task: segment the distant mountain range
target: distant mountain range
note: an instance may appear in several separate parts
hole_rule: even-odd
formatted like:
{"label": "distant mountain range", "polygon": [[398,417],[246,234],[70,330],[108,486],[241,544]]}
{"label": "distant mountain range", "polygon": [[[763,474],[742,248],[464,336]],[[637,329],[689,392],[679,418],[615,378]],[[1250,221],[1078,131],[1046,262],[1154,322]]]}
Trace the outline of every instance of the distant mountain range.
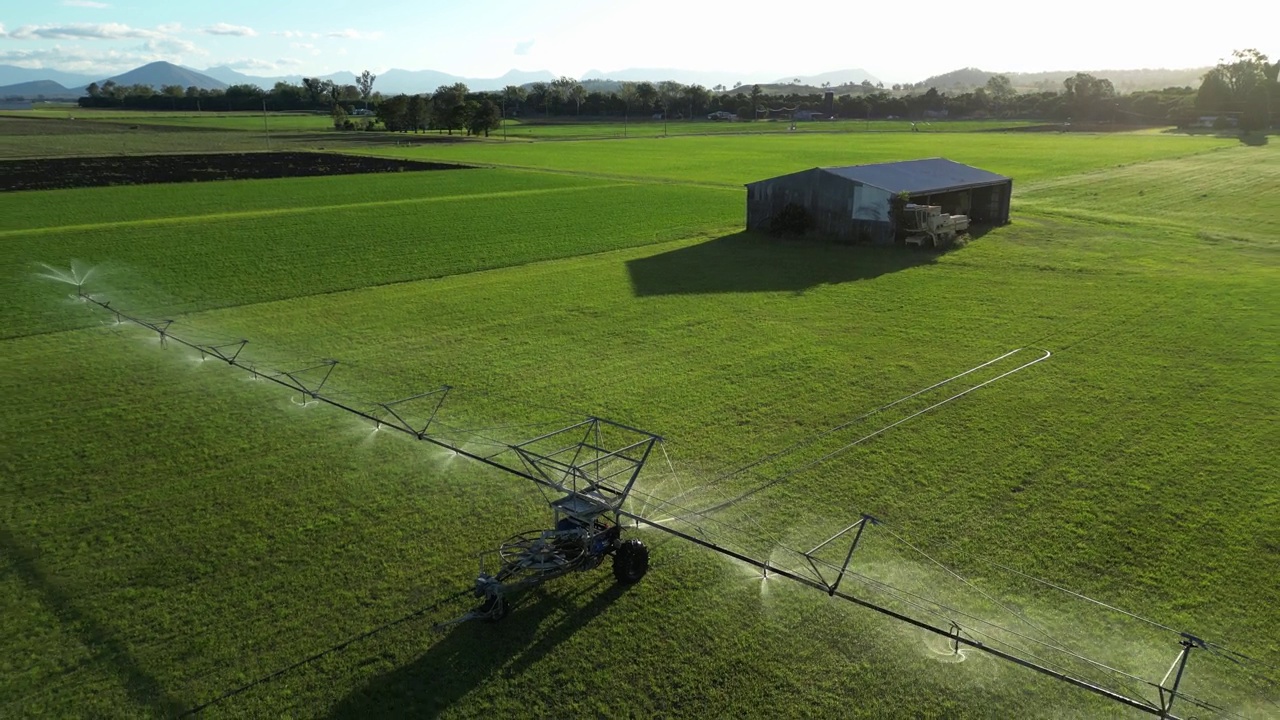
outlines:
{"label": "distant mountain range", "polygon": [[[251,76],[221,65],[201,71],[160,61],[111,77],[0,65],[0,98],[15,97],[60,99],[80,97],[88,83],[112,80],[121,85],[145,84],[158,89],[165,85],[194,86],[203,89],[222,89],[235,84],[253,84],[268,90],[278,82],[301,83],[303,75]],[[588,90],[612,91],[623,81],[651,81],[672,80],[686,84],[698,83],[707,87],[760,84],[772,91],[785,91],[787,86],[815,89],[827,83],[834,87],[880,82],[862,68],[770,80],[722,72],[705,72],[663,68],[634,68],[607,72],[591,70],[581,76]],[[557,79],[550,71],[511,71],[497,78],[469,78],[431,70],[392,69],[378,75],[374,90],[385,95],[427,93],[438,87],[461,82],[476,91],[499,90],[508,85],[525,85]],[[1087,71],[1096,76],[1108,78],[1119,92],[1125,92],[1197,85],[1209,67],[1175,70],[1156,69]],[[935,87],[941,92],[959,92],[983,86],[994,73],[974,68],[964,68],[904,86],[920,89]],[[1022,91],[1061,90],[1063,81],[1078,71],[1058,71],[1037,73],[1006,73],[1014,87]],[[320,77],[341,84],[354,84],[357,76],[348,70]]]}
{"label": "distant mountain range", "polygon": [[43,98],[48,99],[74,99],[80,97],[84,94],[82,89],[72,89],[50,80],[39,80],[19,83],[0,87],[0,100],[9,97],[19,97],[29,99]]}
{"label": "distant mountain range", "polygon": [[151,63],[127,72],[99,81],[100,85],[108,81],[113,81],[118,85],[148,85],[158,90],[167,85],[177,85],[184,88],[194,86],[208,90],[219,89],[226,90],[228,84],[200,72],[166,62],[161,61]]}
{"label": "distant mountain range", "polygon": [[[851,69],[823,73],[818,75],[806,76],[799,76],[799,85],[819,87],[828,82],[832,86],[844,86],[861,84],[865,81],[876,85],[880,80],[863,69]],[[775,80],[772,84],[791,84],[796,82],[796,77]]]}
{"label": "distant mountain range", "polygon": [[[965,68],[929,78],[909,86],[918,89],[936,88],[940,92],[960,92],[984,86],[993,75],[1002,74],[1009,78],[1014,88],[1022,92],[1053,91],[1063,90],[1063,80],[1075,75],[1078,71],[1056,71],[1032,73],[995,73],[974,68]],[[1099,70],[1086,72],[1096,77],[1108,79],[1119,93],[1127,93],[1148,90],[1157,90],[1169,87],[1198,87],[1203,77],[1211,68],[1172,69]]]}

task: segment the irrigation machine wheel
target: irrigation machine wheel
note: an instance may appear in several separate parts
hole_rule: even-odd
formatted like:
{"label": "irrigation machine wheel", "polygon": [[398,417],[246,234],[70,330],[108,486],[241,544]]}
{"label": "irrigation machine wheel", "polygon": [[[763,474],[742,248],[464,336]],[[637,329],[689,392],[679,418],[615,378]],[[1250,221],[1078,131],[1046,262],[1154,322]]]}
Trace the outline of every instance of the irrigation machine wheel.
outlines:
{"label": "irrigation machine wheel", "polygon": [[632,538],[623,542],[614,553],[613,572],[618,582],[625,584],[631,584],[640,580],[647,573],[649,558],[649,553],[648,549],[641,540]]}
{"label": "irrigation machine wheel", "polygon": [[478,611],[484,615],[484,621],[492,623],[496,623],[505,618],[509,611],[509,603],[503,595],[488,595]]}

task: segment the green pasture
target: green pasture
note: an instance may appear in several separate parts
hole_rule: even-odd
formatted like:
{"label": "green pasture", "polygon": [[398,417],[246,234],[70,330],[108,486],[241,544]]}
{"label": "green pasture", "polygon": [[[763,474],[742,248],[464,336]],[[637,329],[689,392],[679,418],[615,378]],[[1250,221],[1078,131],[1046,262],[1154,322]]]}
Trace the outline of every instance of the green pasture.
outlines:
{"label": "green pasture", "polygon": [[856,120],[810,121],[765,120],[749,122],[720,122],[701,119],[661,121],[649,117],[569,119],[561,118],[542,120],[532,115],[521,119],[508,119],[504,133],[500,130],[491,137],[533,139],[603,139],[659,137],[673,135],[763,134],[768,133],[797,134],[816,134],[878,132],[944,133],[985,131],[1027,126],[1035,123],[1019,120],[949,120],[912,122],[907,120]]}
{"label": "green pasture", "polygon": [[227,131],[276,132],[292,132],[333,130],[333,119],[326,113],[298,112],[271,112],[267,113],[206,111],[202,112],[107,109],[69,107],[52,109],[35,109],[27,111],[7,111],[0,114],[6,117],[39,119],[72,120],[83,122],[103,122],[115,124],[134,124],[168,126],[180,128],[213,129]]}
{"label": "green pasture", "polygon": [[1235,139],[1142,133],[1106,134],[1051,134],[1012,132],[993,132],[962,135],[895,133],[876,134],[674,137],[622,142],[571,141],[551,143],[464,143],[372,148],[367,152],[385,156],[537,168],[601,176],[613,176],[740,186],[752,181],[811,167],[883,162],[924,157],[945,157],[1014,177],[1016,189],[1028,183],[1158,159],[1181,156],[1239,145]]}
{"label": "green pasture", "polygon": [[[195,153],[261,151],[268,147],[263,133],[195,128],[175,128],[123,120],[108,122],[84,121],[59,117],[34,117],[25,113],[0,114],[0,160],[72,156],[109,156],[172,153]],[[292,144],[309,146],[308,133],[294,133]]]}
{"label": "green pasture", "polygon": [[[212,702],[205,717],[297,717],[1136,717],[1112,703],[976,652],[956,663],[942,641],[810,590],[759,575],[688,543],[646,530],[653,567],[637,586],[617,587],[607,569],[561,579],[530,593],[501,625],[429,626],[467,609],[466,601],[438,604],[474,579],[477,552],[548,520],[543,497],[524,482],[314,406],[92,312],[57,275],[92,271],[86,288],[200,338],[249,338],[252,357],[276,366],[336,357],[335,390],[385,400],[448,383],[458,388],[445,416],[502,437],[520,437],[516,425],[600,414],[664,435],[668,454],[650,465],[641,492],[695,504],[736,496],[779,474],[795,473],[723,514],[706,530],[779,558],[782,547],[810,547],[868,512],[886,521],[869,531],[848,590],[899,610],[910,606],[875,582],[931,596],[1157,681],[1177,654],[1177,636],[1030,583],[989,563],[1019,569],[1226,645],[1271,666],[1280,665],[1277,467],[1280,198],[1280,151],[1203,137],[981,134],[695,137],[630,142],[482,143],[395,151],[396,155],[507,166],[498,169],[57,191],[0,195],[1,392],[6,398],[0,495],[0,716],[168,716]],[[1014,221],[944,255],[761,237],[741,232],[744,181],[806,167],[936,155],[969,162],[1015,177]],[[1047,349],[1053,356],[807,469],[803,465],[941,397],[933,392],[716,484],[719,475],[1019,347],[1027,350],[971,376],[984,381]],[[1280,699],[1221,656],[1193,656],[1184,688],[1246,717],[1272,717]],[[929,561],[940,560],[1019,611],[1019,619]],[[1081,670],[1067,654],[1052,650],[1044,659]]]}

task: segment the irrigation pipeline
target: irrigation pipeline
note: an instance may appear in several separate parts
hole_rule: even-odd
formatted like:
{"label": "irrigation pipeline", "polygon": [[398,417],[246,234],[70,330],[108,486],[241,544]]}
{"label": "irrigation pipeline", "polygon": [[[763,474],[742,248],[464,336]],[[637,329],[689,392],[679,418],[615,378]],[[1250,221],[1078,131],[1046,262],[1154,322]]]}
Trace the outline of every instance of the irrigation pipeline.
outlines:
{"label": "irrigation pipeline", "polygon": [[[954,401],[999,380],[1045,360],[1053,355],[1049,350],[1043,350],[1044,355],[932,404],[831,451],[816,459],[766,482],[736,497],[699,511],[700,514],[708,514],[737,504],[760,492],[783,482],[791,477],[837,456],[862,443],[872,439],[896,427]],[[805,441],[801,445],[817,440],[862,419],[959,378],[1022,351],[1025,348],[1019,348],[960,374],[876,409]],[[772,457],[781,456],[785,451]]]}
{"label": "irrigation pipeline", "polygon": [[765,573],[781,576],[800,584],[882,614],[920,629],[944,637],[949,641],[972,648],[1062,681],[1149,714],[1173,720],[1177,717],[1158,706],[1145,701],[1127,696],[1019,656],[1006,652],[977,640],[967,638],[951,629],[944,629],[868,601],[843,591],[833,590],[821,583],[792,571],[771,566],[768,562],[758,560],[710,541],[675,529],[646,518],[625,511],[620,514],[638,523],[657,529],[757,568]]}
{"label": "irrigation pipeline", "polygon": [[[1025,657],[963,634],[959,625],[952,621],[950,628],[942,628],[867,600],[791,570],[773,566],[766,560],[760,560],[721,544],[708,537],[699,537],[630,511],[618,509],[618,516],[661,531],[757,568],[765,575],[778,575],[928,632],[944,637],[958,648],[962,645],[1021,666],[1154,716],[1174,719],[1171,709],[1174,699],[1180,699],[1207,710],[1223,710],[1178,690],[1178,683],[1191,648],[1209,649],[1210,644],[1183,633],[1183,650],[1170,672],[1178,671],[1172,689],[1161,684],[1134,678],[1160,691],[1161,701],[1159,705],[1112,690],[1053,667],[1047,662],[1024,650]],[[238,358],[248,341],[242,340],[217,345],[203,344],[185,339],[170,332],[171,320],[152,322],[129,315],[79,289],[79,297],[115,315],[118,323],[131,323],[155,332],[163,343],[171,341],[250,373],[256,378],[266,380],[302,394],[306,398],[332,406],[370,421],[378,427],[387,427],[534,483],[541,489],[564,490],[559,485],[524,468],[501,463],[494,457],[517,447],[495,441],[489,441],[503,449],[492,455],[482,455],[426,433],[426,427],[419,431],[401,419],[390,406],[395,403],[378,404],[395,418],[382,417],[320,392],[338,361],[328,360],[301,370],[265,372]],[[340,644],[220,696],[184,713],[190,715],[338,650],[384,629],[407,621],[458,597],[466,591],[462,591],[444,600],[373,630],[354,637]],[[949,397],[838,449],[837,453],[1020,370],[1047,359],[1050,355],[1046,350],[1043,356]],[[310,387],[297,376],[310,371],[324,372],[316,387]],[[741,497],[709,509],[690,511],[688,516],[702,516],[745,498]],[[929,390],[1014,354],[1010,353],[924,390]],[[421,394],[408,399],[426,398],[440,392],[440,403],[450,388],[446,386],[438,390]],[[1119,672],[1081,656],[1075,656],[1099,668]],[[663,504],[678,508],[673,502],[659,500]],[[1045,646],[1055,650],[1064,650],[1051,644]],[[918,392],[894,403],[916,396]],[[834,452],[816,461],[826,460]],[[771,482],[780,482],[785,476]],[[927,612],[940,613],[923,608]]]}
{"label": "irrigation pipeline", "polygon": [[[110,305],[110,301],[102,301],[80,290],[79,297],[112,313],[119,323],[131,323],[156,332],[162,343],[170,341],[200,352],[202,357],[211,357],[252,374],[257,379],[266,380],[299,393],[313,401],[321,402],[372,422],[379,428],[386,427],[450,451],[456,454],[531,481],[543,488],[561,490],[556,484],[527,470],[502,463],[494,459],[495,455],[514,447],[503,443],[503,450],[493,455],[481,455],[412,427],[366,411],[331,395],[325,395],[320,392],[338,361],[330,359],[296,371],[265,372],[238,358],[248,339],[220,345],[209,345],[191,341],[169,332],[172,320],[153,322],[132,316]],[[301,374],[322,369],[325,374],[315,388],[309,387],[297,377]],[[415,398],[425,397],[436,392],[448,392],[448,385],[439,390],[421,394]]]}
{"label": "irrigation pipeline", "polygon": [[758,466],[790,454],[854,424],[909,400],[943,386],[1007,358],[1021,351],[1024,348],[1019,348],[980,364],[970,369],[921,389],[866,412],[840,424],[790,445],[733,470],[719,475],[701,488],[705,488],[723,481]]}

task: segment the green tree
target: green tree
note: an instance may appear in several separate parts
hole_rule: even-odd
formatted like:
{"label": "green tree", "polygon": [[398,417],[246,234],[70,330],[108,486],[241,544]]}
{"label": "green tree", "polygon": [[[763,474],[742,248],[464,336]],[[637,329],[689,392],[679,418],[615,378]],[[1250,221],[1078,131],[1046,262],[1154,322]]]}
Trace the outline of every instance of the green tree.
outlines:
{"label": "green tree", "polygon": [[700,113],[707,108],[711,97],[710,92],[704,87],[698,84],[692,84],[683,88],[682,92],[683,98],[688,104],[688,117],[691,118],[695,117],[695,109]]}
{"label": "green tree", "polygon": [[486,95],[471,110],[468,127],[471,134],[478,135],[482,133],[487,138],[491,130],[498,128],[501,122],[501,114],[498,106]]}
{"label": "green tree", "polygon": [[638,95],[636,82],[625,81],[619,84],[621,85],[617,94],[624,104],[624,121],[627,117],[631,106],[636,100]]}
{"label": "green tree", "polygon": [[266,94],[257,84],[246,83],[229,86],[224,93],[227,98],[245,99],[263,98]]}
{"label": "green tree", "polygon": [[576,114],[580,116],[582,104],[587,95],[587,93],[583,85],[576,83],[569,89],[569,97],[575,102],[576,108]]}
{"label": "green tree", "polygon": [[1115,89],[1109,80],[1097,78],[1088,73],[1079,73],[1064,80],[1065,99],[1074,119],[1085,120],[1094,119],[1101,114],[1115,96]]}
{"label": "green tree", "polygon": [[745,119],[754,120],[758,117],[764,94],[760,86],[756,84],[751,87],[750,95],[752,110],[750,118],[745,118],[740,115],[740,119]]}
{"label": "green tree", "polygon": [[529,99],[536,109],[539,104],[544,108],[545,114],[549,114],[550,92],[550,84],[545,82],[538,81],[531,84],[529,95]]}
{"label": "green tree", "polygon": [[86,92],[89,97],[96,98],[100,97],[102,93],[101,87],[95,82],[91,82],[86,88]]}
{"label": "green tree", "polygon": [[419,94],[408,98],[406,103],[405,118],[406,129],[412,129],[415,134],[427,127],[430,122],[430,110],[426,98]]}
{"label": "green tree", "polygon": [[361,99],[364,101],[365,109],[368,109],[368,103],[373,91],[373,87],[377,76],[366,69],[361,74],[356,81],[356,85],[359,91]]}
{"label": "green tree", "polygon": [[527,97],[527,93],[523,87],[514,84],[506,86],[503,90],[503,116],[509,115],[506,108],[510,105],[514,105],[514,114],[518,115],[520,103]]}
{"label": "green tree", "polygon": [[669,80],[665,81],[661,81],[658,86],[658,102],[663,111],[664,120],[670,118],[670,110],[679,100],[684,87],[681,83],[674,81]]}
{"label": "green tree", "polygon": [[325,81],[318,78],[303,78],[303,88],[308,98],[313,105],[319,105],[322,99],[327,93]]}
{"label": "green tree", "polygon": [[1234,100],[1233,94],[1220,69],[1215,68],[1208,71],[1204,76],[1196,95],[1195,104],[1196,109],[1203,113],[1210,113],[1227,112],[1233,109]]}
{"label": "green tree", "polygon": [[549,100],[553,101],[558,105],[568,100],[571,96],[572,88],[577,84],[576,80],[562,75],[561,77],[553,81],[550,86]]}
{"label": "green tree", "polygon": [[651,112],[658,98],[658,90],[652,83],[646,82],[640,82],[635,87],[637,103],[639,102],[643,112],[647,113]]}
{"label": "green tree", "polygon": [[388,131],[396,132],[406,130],[407,125],[409,98],[402,93],[394,97],[385,99],[377,105],[375,112],[377,120],[382,123]]}
{"label": "green tree", "polygon": [[468,88],[464,83],[460,82],[445,86],[439,86],[432,97],[432,126],[437,129],[445,129],[451,136],[455,129],[460,130],[466,128],[465,105]]}
{"label": "green tree", "polygon": [[292,108],[300,108],[307,104],[308,94],[304,87],[284,81],[277,81],[269,93],[273,100],[273,107]]}
{"label": "green tree", "polygon": [[1017,93],[1008,77],[1001,74],[991,75],[984,86],[985,96],[989,99],[989,103],[996,111],[1001,111],[1011,103],[1016,97]]}

